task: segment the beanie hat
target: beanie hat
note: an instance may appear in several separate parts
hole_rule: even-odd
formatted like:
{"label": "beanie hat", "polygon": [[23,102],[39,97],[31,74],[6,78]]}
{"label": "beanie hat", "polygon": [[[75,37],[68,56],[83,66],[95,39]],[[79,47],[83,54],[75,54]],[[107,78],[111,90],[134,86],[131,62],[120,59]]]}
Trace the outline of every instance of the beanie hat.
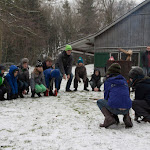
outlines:
{"label": "beanie hat", "polygon": [[81,63],[83,63],[83,61],[82,57],[79,57],[78,64]]}
{"label": "beanie hat", "polygon": [[138,67],[134,68],[129,71],[129,75],[128,76],[132,79],[138,78],[138,76],[144,76],[144,73],[142,68],[141,67]]}
{"label": "beanie hat", "polygon": [[43,65],[43,64],[39,59],[36,64],[36,67],[42,67]]}
{"label": "beanie hat", "polygon": [[65,51],[67,51],[72,50],[72,46],[70,45],[66,45]]}
{"label": "beanie hat", "polygon": [[51,77],[54,78],[58,78],[60,75],[60,71],[57,69],[53,69],[51,72]]}
{"label": "beanie hat", "polygon": [[4,65],[0,65],[0,70],[5,70],[6,69]]}
{"label": "beanie hat", "polygon": [[106,75],[115,74],[120,74],[121,72],[121,66],[117,63],[113,63],[108,69],[106,73]]}
{"label": "beanie hat", "polygon": [[21,60],[21,64],[28,63],[29,63],[29,62],[28,58],[24,58]]}

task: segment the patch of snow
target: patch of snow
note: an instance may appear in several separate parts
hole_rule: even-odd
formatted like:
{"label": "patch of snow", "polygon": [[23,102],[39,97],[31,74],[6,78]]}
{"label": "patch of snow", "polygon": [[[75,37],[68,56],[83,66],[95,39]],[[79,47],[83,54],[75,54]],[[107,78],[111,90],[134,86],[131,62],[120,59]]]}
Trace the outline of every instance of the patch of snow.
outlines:
{"label": "patch of snow", "polygon": [[[0,149],[11,150],[11,149],[24,150],[68,150],[110,150],[149,150],[150,140],[150,136],[149,123],[138,123],[133,121],[134,127],[130,129],[125,129],[124,124],[122,120],[123,116],[119,116],[121,123],[120,125],[112,127],[108,129],[103,128],[99,128],[99,124],[103,123],[104,117],[97,106],[96,101],[88,98],[103,98],[103,92],[92,92],[89,86],[90,91],[88,92],[83,91],[83,83],[79,83],[79,87],[77,92],[67,93],[65,91],[66,81],[62,79],[61,89],[57,97],[52,97],[30,98],[30,95],[27,95],[26,98],[9,101],[0,101]],[[86,65],[87,70],[89,79],[93,71],[94,65]],[[134,119],[134,112],[135,111],[131,110],[131,114],[132,120]],[[71,88],[73,90],[73,82]],[[73,67],[73,73],[75,68]],[[34,70],[31,67],[30,70]],[[132,93],[132,98],[134,96]]]}

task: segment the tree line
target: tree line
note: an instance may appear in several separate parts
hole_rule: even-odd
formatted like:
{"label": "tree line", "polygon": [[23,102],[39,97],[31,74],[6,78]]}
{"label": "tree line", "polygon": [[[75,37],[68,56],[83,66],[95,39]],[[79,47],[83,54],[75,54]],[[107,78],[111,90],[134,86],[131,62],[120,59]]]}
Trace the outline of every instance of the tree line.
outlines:
{"label": "tree line", "polygon": [[94,33],[106,26],[133,8],[137,4],[132,0],[74,0],[70,1],[66,0],[63,1],[57,0],[0,0],[0,63],[8,62],[19,63],[21,58],[26,57],[30,60],[30,64],[33,65],[37,59],[43,59],[48,56],[55,58],[58,54],[58,48],[65,44],[78,39]]}

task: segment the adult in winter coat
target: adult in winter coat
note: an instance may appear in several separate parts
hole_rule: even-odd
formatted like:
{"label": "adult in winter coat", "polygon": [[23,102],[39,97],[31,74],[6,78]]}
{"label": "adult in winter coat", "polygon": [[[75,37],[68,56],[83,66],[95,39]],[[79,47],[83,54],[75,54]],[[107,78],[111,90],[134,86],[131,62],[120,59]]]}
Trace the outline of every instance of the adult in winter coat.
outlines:
{"label": "adult in winter coat", "polygon": [[74,91],[77,91],[78,86],[78,82],[81,82],[80,78],[83,80],[84,84],[84,90],[89,91],[87,88],[88,86],[88,81],[89,81],[87,77],[87,72],[85,67],[83,63],[83,59],[80,57],[79,56],[78,64],[75,70],[75,74],[74,85],[74,89],[75,87]]}
{"label": "adult in winter coat", "polygon": [[57,69],[53,69],[49,68],[51,69],[46,69],[44,72],[45,80],[47,89],[49,89],[49,94],[50,96],[54,96],[54,94],[52,90],[53,90],[53,86],[52,88],[53,84],[53,81],[55,81],[55,91],[56,93],[59,85],[60,71]]}
{"label": "adult in winter coat", "polygon": [[[72,70],[73,60],[73,56],[71,55],[72,49],[71,45],[66,45],[65,51],[63,51],[60,55],[59,53],[58,58],[55,65],[55,68],[60,70],[60,74],[59,85],[58,90],[60,89],[60,85],[61,85],[62,78],[66,79],[64,80],[68,79],[67,85],[66,86],[66,90],[67,92],[71,92],[70,88],[72,81],[73,77]],[[67,75],[67,79],[66,77]]]}
{"label": "adult in winter coat", "polygon": [[18,77],[18,89],[19,95],[22,99],[24,97],[23,94],[24,91],[25,93],[25,90],[28,90],[30,84],[29,77],[29,71],[28,66],[29,60],[27,58],[23,58],[21,61],[20,66],[17,68],[19,68]]}
{"label": "adult in winter coat", "polygon": [[135,92],[135,99],[132,104],[132,107],[135,112],[135,119],[137,122],[139,117],[143,117],[142,121],[149,122],[150,124],[150,78],[144,75],[144,73],[142,69],[143,68],[137,67],[135,68],[130,70],[129,75],[131,82],[131,86],[134,88]]}
{"label": "adult in winter coat", "polygon": [[100,90],[101,92],[100,88],[102,84],[101,81],[101,75],[99,69],[94,69],[94,74],[93,72],[90,82],[90,84],[93,92],[95,89],[95,92],[97,87],[99,92]]}
{"label": "adult in winter coat", "polygon": [[107,73],[107,78],[104,84],[104,99],[98,100],[97,103],[98,106],[104,115],[105,117],[104,123],[100,125],[100,127],[104,127],[106,128],[113,124],[118,123],[119,123],[119,119],[117,115],[120,114],[124,115],[123,120],[125,124],[126,127],[132,127],[133,125],[131,121],[131,119],[129,115],[129,110],[132,106],[132,103],[129,94],[129,90],[128,85],[125,78],[120,74],[121,72],[121,66],[117,63],[113,63],[108,69]]}
{"label": "adult in winter coat", "polygon": [[39,93],[44,93],[46,91],[46,87],[44,75],[43,70],[42,63],[41,61],[37,61],[36,68],[35,66],[33,73],[32,71],[31,76],[30,83],[32,95],[30,96],[33,97],[35,96],[35,92],[40,98],[41,96],[41,94]]}
{"label": "adult in winter coat", "polygon": [[5,68],[5,66],[1,65],[0,66],[0,101],[5,100],[4,95],[8,90],[6,89],[8,89],[7,84],[7,82],[4,76]]}
{"label": "adult in winter coat", "polygon": [[150,45],[148,48],[147,46],[146,52],[143,53],[142,57],[141,61],[142,60],[143,69],[144,73],[144,75],[150,75]]}
{"label": "adult in winter coat", "polygon": [[43,71],[47,70],[45,69],[51,69],[49,68],[54,69],[53,64],[53,62],[51,58],[49,57],[47,58],[46,59],[43,63]]}
{"label": "adult in winter coat", "polygon": [[8,100],[14,99],[18,98],[18,86],[17,82],[18,72],[18,67],[14,65],[13,65],[9,67],[11,68],[10,69],[9,72],[6,76],[7,81],[9,85],[10,90],[9,91],[8,96]]}

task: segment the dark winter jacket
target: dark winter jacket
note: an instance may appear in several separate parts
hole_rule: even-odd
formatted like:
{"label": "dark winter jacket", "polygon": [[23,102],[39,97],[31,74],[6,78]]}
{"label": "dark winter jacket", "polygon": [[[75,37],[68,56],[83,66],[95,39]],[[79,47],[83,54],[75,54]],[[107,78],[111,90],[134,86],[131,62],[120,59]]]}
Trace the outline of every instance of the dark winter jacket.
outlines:
{"label": "dark winter jacket", "polygon": [[146,100],[149,105],[150,105],[150,78],[148,77],[146,77],[142,79],[135,83],[135,87],[134,85],[135,91],[135,99],[138,100]]}
{"label": "dark winter jacket", "polygon": [[53,66],[47,67],[46,65],[46,61],[44,61],[43,64],[43,70],[49,69],[51,69],[49,68],[54,69]]}
{"label": "dark winter jacket", "polygon": [[129,95],[129,90],[128,85],[125,78],[121,75],[116,75],[118,76],[111,77],[106,80],[104,84],[104,97],[107,101],[108,99],[108,105],[112,108],[117,108],[130,109],[132,106],[132,102]]}
{"label": "dark winter jacket", "polygon": [[44,73],[42,72],[38,74],[36,74],[33,72],[32,71],[31,76],[30,82],[31,90],[35,90],[35,85],[38,84],[38,85],[42,84],[46,87],[44,75]]}
{"label": "dark winter jacket", "polygon": [[[90,82],[91,81],[92,81],[96,83],[100,81],[101,81],[101,75],[99,70],[97,69],[95,69],[93,74],[92,74]],[[96,71],[99,71],[99,75],[97,77],[95,74]]]}
{"label": "dark winter jacket", "polygon": [[11,88],[12,95],[13,94],[18,94],[18,88],[17,81],[17,77],[14,77],[14,71],[19,69],[16,67],[18,66],[12,65],[10,68],[9,72],[6,76],[7,81]]}
{"label": "dark winter jacket", "polygon": [[51,79],[55,77],[55,84],[56,87],[54,87],[58,89],[59,83],[60,72],[59,71],[59,76],[56,75],[57,76],[56,78],[55,75],[53,77],[52,72],[54,69],[49,68],[51,69],[46,69],[44,72],[45,80],[47,89],[48,87],[49,89]]}
{"label": "dark winter jacket", "polygon": [[18,80],[23,81],[28,83],[28,86],[30,82],[29,81],[29,72],[28,68],[26,69],[23,68],[21,64],[19,67],[18,78]]}
{"label": "dark winter jacket", "polygon": [[142,56],[142,61],[141,59],[143,67],[148,67],[148,53],[150,52],[147,51],[145,52],[144,52]]}
{"label": "dark winter jacket", "polygon": [[73,60],[73,56],[72,55],[68,55],[67,56],[66,51],[63,51],[62,53],[58,55],[58,58],[56,62],[55,67],[56,69],[60,69],[60,72],[63,74],[67,73],[65,74],[70,75],[72,71]]}
{"label": "dark winter jacket", "polygon": [[85,83],[86,80],[87,78],[87,73],[86,69],[84,65],[82,66],[77,65],[76,69],[75,70],[75,78],[79,81],[81,77]]}

